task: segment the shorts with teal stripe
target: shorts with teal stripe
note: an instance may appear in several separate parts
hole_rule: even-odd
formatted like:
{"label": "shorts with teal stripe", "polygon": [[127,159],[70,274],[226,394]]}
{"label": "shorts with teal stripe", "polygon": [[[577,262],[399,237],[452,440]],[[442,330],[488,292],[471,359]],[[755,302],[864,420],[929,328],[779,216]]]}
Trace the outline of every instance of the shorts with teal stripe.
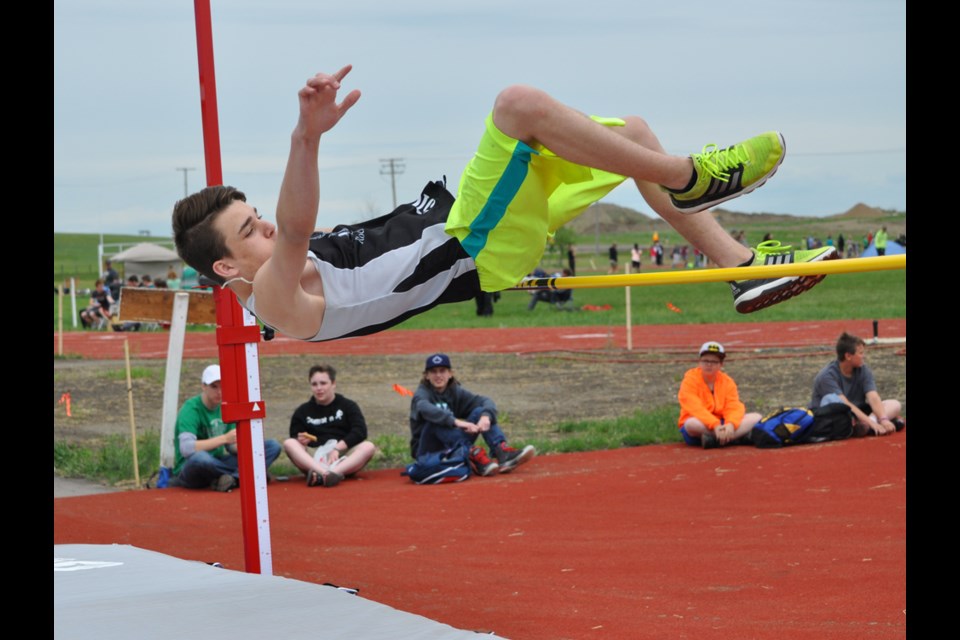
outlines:
{"label": "shorts with teal stripe", "polygon": [[[494,125],[491,113],[486,119],[486,129],[475,155],[461,175],[456,199],[445,226],[447,233],[456,237],[476,263],[482,290],[497,291],[512,287],[538,266],[549,237],[564,224],[574,218],[625,180],[623,176],[572,163],[557,156],[542,146],[534,147],[505,135]],[[605,126],[624,126],[623,119],[592,117]]]}

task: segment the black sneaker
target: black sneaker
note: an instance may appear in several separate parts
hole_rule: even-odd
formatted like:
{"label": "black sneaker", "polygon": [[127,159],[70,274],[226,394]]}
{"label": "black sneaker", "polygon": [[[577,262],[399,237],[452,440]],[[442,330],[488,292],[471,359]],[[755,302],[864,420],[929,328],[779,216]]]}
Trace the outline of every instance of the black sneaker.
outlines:
{"label": "black sneaker", "polygon": [[503,442],[493,450],[499,464],[499,473],[508,473],[518,466],[528,461],[534,457],[536,453],[535,448],[531,445],[527,445],[521,450],[513,448]]}
{"label": "black sneaker", "polygon": [[[790,276],[779,278],[744,280],[730,282],[734,297],[735,308],[740,313],[750,313],[776,304],[798,295],[810,289],[824,279],[825,275],[813,275],[809,276]],[[812,250],[795,251],[788,245],[782,245],[777,241],[761,242],[754,250],[755,256],[751,266],[787,264],[803,262],[815,262],[835,259],[839,257],[834,246],[828,246]]]}
{"label": "black sneaker", "polygon": [[490,459],[486,451],[482,447],[476,446],[472,446],[469,452],[469,460],[472,471],[477,475],[482,476],[486,476],[495,475],[499,469],[499,464]]}
{"label": "black sneaker", "polygon": [[229,492],[237,486],[236,479],[232,476],[228,474],[222,474],[213,484],[213,488],[219,492]]}
{"label": "black sneaker", "polygon": [[701,436],[701,442],[703,449],[710,449],[717,448],[720,446],[719,442],[717,438],[713,433],[708,431]]}

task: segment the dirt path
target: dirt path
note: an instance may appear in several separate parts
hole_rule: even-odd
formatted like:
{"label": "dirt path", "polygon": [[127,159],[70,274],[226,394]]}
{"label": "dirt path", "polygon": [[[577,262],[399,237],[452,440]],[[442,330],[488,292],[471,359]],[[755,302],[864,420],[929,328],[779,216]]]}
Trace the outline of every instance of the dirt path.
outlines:
{"label": "dirt path", "polygon": [[[515,439],[547,432],[562,420],[604,419],[630,415],[637,409],[674,404],[682,373],[696,363],[695,350],[705,339],[720,339],[730,352],[725,368],[738,381],[743,399],[751,410],[765,412],[782,405],[806,405],[813,375],[833,357],[832,344],[843,329],[871,336],[870,321],[843,323],[791,323],[656,327],[636,331],[651,341],[631,351],[603,344],[597,349],[562,350],[563,345],[604,339],[574,337],[600,334],[593,328],[560,329],[531,337],[527,330],[477,330],[430,332],[430,336],[409,336],[426,332],[392,331],[365,339],[329,343],[321,353],[312,345],[296,342],[289,346],[308,347],[309,354],[280,355],[289,348],[286,343],[265,342],[260,365],[263,398],[267,405],[266,436],[285,438],[293,409],[310,397],[305,374],[312,364],[326,361],[338,369],[338,391],[360,402],[372,434],[388,433],[406,436],[409,399],[392,390],[395,383],[412,390],[418,385],[425,355],[436,349],[450,352],[459,379],[471,390],[494,398],[503,413],[500,419]],[[112,352],[104,346],[106,334],[86,333],[70,341],[89,355],[84,358],[54,361],[54,430],[56,439],[79,440],[115,433],[130,433],[124,367],[120,360],[100,360]],[[166,341],[166,334],[128,334],[142,339],[140,356],[133,362],[136,377],[133,383],[136,422],[139,430],[160,429],[165,361],[144,355],[148,343]],[[883,392],[906,403],[906,368],[905,343],[871,345],[867,356]],[[215,350],[203,359],[185,360],[180,387],[181,400],[199,392],[199,373],[215,357]],[[905,336],[905,324],[881,320],[883,336]],[[66,417],[65,407],[56,403],[69,392],[73,417]],[[212,342],[212,334],[189,334]],[[369,353],[381,347],[386,354]]]}

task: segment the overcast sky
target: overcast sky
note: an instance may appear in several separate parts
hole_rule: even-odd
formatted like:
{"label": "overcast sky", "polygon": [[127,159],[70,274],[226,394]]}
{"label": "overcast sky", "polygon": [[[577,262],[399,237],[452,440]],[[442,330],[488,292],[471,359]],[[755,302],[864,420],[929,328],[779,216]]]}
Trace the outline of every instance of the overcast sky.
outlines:
{"label": "overcast sky", "polygon": [[[339,4],[312,0],[211,0],[224,181],[245,190],[250,202],[272,219],[297,108],[296,92],[311,74],[354,64],[344,88],[363,90],[361,101],[322,142],[320,226],[359,221],[392,209],[390,178],[381,175],[381,158],[402,158],[404,171],[397,179],[398,201],[412,200],[426,181],[446,175],[452,191],[481,134],[483,120],[500,88],[513,83],[534,84],[582,111],[604,115],[642,115],[670,153],[689,154],[712,142],[724,146],[768,129],[783,131],[789,153],[777,175],[761,190],[729,204],[731,209],[821,216],[843,212],[857,203],[906,210],[905,2],[901,0],[678,0],[671,2],[636,0],[547,1],[537,0],[353,0]],[[54,231],[170,234],[170,209],[183,194],[185,172],[191,193],[206,185],[193,2],[186,0],[54,0]],[[634,189],[625,183],[605,200],[651,213]]]}

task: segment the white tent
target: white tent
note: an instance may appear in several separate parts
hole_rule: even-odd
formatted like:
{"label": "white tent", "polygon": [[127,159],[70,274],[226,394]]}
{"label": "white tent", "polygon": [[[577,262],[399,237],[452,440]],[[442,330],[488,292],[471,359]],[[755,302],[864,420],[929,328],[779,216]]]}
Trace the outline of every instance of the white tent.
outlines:
{"label": "white tent", "polygon": [[150,275],[154,280],[159,277],[166,279],[168,271],[172,268],[177,274],[178,278],[182,276],[183,264],[179,256],[175,251],[156,244],[148,243],[140,243],[108,258],[114,263],[123,263],[125,276],[136,275],[142,278],[143,275]]}

